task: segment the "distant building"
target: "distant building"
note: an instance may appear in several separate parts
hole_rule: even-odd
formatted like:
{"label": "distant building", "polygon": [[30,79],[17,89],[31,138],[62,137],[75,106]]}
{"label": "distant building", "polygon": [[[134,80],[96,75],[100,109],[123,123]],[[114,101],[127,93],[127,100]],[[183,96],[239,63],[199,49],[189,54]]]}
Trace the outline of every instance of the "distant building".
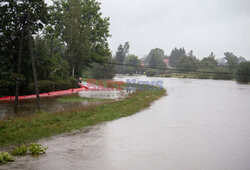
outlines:
{"label": "distant building", "polygon": [[171,68],[171,66],[169,64],[169,59],[162,59],[162,60],[166,65],[167,68]]}
{"label": "distant building", "polygon": [[145,67],[145,63],[142,61],[141,62],[141,66],[144,67]]}

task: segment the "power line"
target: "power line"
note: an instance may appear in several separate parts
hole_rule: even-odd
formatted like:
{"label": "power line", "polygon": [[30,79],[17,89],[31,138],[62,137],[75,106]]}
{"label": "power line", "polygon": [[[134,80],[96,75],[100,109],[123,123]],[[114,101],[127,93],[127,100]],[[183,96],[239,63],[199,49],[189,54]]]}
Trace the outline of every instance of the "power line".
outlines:
{"label": "power line", "polygon": [[[161,67],[141,66],[129,64],[119,63],[109,62],[105,62],[101,61],[103,62],[94,61],[95,63],[104,64],[102,63],[107,64],[114,65],[127,66],[139,68],[148,69],[163,70],[167,71],[171,71],[171,73],[182,73],[186,72],[193,73],[197,73],[214,74],[231,75],[246,76],[250,76],[250,74],[246,73],[235,73],[225,72],[211,71],[193,70],[185,69],[169,68],[165,67]],[[13,52],[17,52],[17,50],[3,50],[6,51]],[[28,51],[23,50],[23,53],[28,53]]]}
{"label": "power line", "polygon": [[199,73],[216,74],[233,75],[246,76],[250,76],[250,74],[244,73],[239,74],[237,73],[222,72],[212,71],[203,71],[199,70],[193,71],[195,70],[181,69],[172,68],[170,69],[171,68],[161,67],[155,67],[147,66],[145,67],[136,65],[120,63],[106,62],[97,62],[97,60],[95,63],[103,64],[101,63],[113,65],[127,66],[139,68],[150,69],[162,70],[171,71],[173,73],[179,73],[186,72],[195,73]]}

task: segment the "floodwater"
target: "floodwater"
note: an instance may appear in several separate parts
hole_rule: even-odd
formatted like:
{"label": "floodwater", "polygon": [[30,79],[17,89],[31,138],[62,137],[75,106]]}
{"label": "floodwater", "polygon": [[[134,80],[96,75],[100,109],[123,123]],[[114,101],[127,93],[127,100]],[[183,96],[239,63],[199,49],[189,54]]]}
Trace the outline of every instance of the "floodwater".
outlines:
{"label": "floodwater", "polygon": [[[19,109],[18,114],[14,114],[14,101],[2,102],[0,102],[0,120],[12,117],[19,116],[23,116],[33,114],[35,114],[37,109],[36,100],[34,99],[31,99],[27,100],[20,100],[19,103]],[[84,100],[76,102],[60,102],[57,100],[65,96],[60,97],[40,98],[40,102],[41,108],[43,111],[50,112],[55,112],[67,110],[76,107],[86,106],[90,104],[96,104],[104,102],[102,101],[92,101]],[[78,96],[87,98],[108,99],[122,99],[126,97],[129,93],[125,91],[85,91],[70,95],[67,96]]]}
{"label": "floodwater", "polygon": [[[40,141],[44,146],[49,147],[46,155],[38,157],[33,157],[29,156],[17,158],[16,162],[0,167],[0,169],[25,169],[29,170],[44,169],[68,169],[115,170],[140,169],[147,170],[160,169],[164,170],[168,169],[173,170],[250,170],[250,85],[241,85],[231,81],[197,80],[185,79],[133,77],[142,80],[163,80],[164,86],[168,91],[168,95],[153,103],[150,108],[132,116],[105,123],[72,133],[53,137]],[[126,80],[126,77],[115,77],[119,80]]]}
{"label": "floodwater", "polygon": [[90,98],[107,99],[123,99],[129,95],[129,94],[133,92],[134,91],[118,90],[113,90],[111,91],[84,91],[79,93],[79,96],[82,97]]}

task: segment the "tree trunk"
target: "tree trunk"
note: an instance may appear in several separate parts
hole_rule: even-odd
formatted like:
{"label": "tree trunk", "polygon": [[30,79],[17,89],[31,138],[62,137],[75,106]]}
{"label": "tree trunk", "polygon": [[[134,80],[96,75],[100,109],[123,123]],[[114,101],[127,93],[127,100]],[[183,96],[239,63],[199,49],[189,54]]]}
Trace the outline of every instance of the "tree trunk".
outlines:
{"label": "tree trunk", "polygon": [[18,101],[19,91],[20,79],[21,65],[22,55],[22,51],[23,35],[23,28],[21,31],[21,35],[19,45],[18,63],[17,70],[16,86],[15,93],[15,100],[14,109],[14,113],[17,113],[18,111]]}
{"label": "tree trunk", "polygon": [[31,59],[32,63],[33,75],[35,87],[36,93],[36,99],[37,105],[37,109],[40,110],[40,105],[39,92],[37,78],[36,67],[35,63],[35,59],[33,55],[32,39],[31,35],[30,26],[29,24],[28,26],[29,32],[28,37],[29,35],[29,46]]}
{"label": "tree trunk", "polygon": [[75,73],[75,67],[73,65],[72,72],[72,77],[74,77]]}
{"label": "tree trunk", "polygon": [[50,54],[52,58],[53,54],[53,40],[52,35],[50,41],[51,41],[50,44],[50,53],[52,54]]}

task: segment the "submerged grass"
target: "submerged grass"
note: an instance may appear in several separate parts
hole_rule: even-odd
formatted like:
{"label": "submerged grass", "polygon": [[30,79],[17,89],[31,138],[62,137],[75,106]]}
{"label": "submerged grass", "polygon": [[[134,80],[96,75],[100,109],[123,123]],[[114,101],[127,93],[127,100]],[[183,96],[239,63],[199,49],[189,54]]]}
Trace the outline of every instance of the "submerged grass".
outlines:
{"label": "submerged grass", "polygon": [[[158,99],[166,94],[166,90],[162,89],[160,90],[151,90],[136,92],[124,100],[111,102],[103,104],[73,109],[66,111],[59,112],[55,113],[50,113],[42,112],[33,116],[19,117],[0,121],[0,147],[8,145],[20,144],[28,142],[32,142],[42,138],[48,137],[59,134],[83,128],[88,126],[97,124],[105,121],[109,121],[134,114],[145,108],[149,107],[152,102]],[[67,100],[73,100],[71,99],[64,99]]]}
{"label": "submerged grass", "polygon": [[60,102],[77,102],[86,101],[90,102],[101,101],[110,101],[113,99],[106,99],[90,98],[82,97],[74,95],[72,97],[72,95],[70,96],[66,96],[58,99],[57,101]]}

